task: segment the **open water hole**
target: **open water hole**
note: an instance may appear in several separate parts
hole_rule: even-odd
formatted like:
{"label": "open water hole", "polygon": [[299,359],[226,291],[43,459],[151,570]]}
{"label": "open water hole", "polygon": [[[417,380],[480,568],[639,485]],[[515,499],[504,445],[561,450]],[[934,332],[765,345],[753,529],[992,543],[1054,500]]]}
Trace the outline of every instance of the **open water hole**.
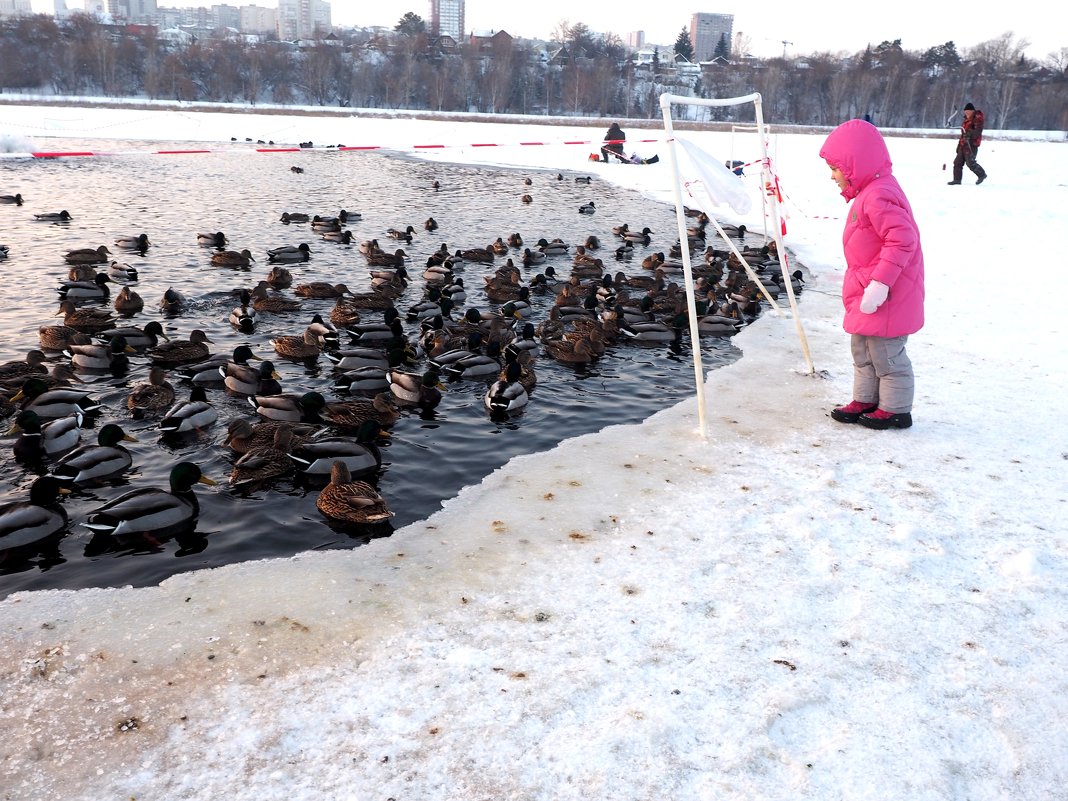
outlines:
{"label": "open water hole", "polygon": [[[22,193],[25,206],[0,206],[4,244],[10,248],[0,302],[0,361],[19,359],[38,345],[38,327],[60,323],[56,287],[68,277],[63,255],[68,249],[108,245],[114,258],[137,267],[140,279],[131,285],[145,299],[145,310],[128,321],[139,326],[159,318],[170,337],[187,337],[197,327],[209,333],[213,352],[229,353],[242,342],[275,363],[285,392],[321,391],[333,398],[331,364],[323,357],[313,366],[276,357],[268,340],[279,334],[300,334],[316,311],[328,317],[333,300],[304,300],[301,312],[262,316],[254,335],[243,336],[227,323],[236,288],[253,286],[268,273],[266,249],[306,241],[314,251],[309,262],[290,266],[295,284],[313,281],[345,282],[356,293],[370,289],[369,268],[357,243],[376,237],[388,251],[387,228],[415,227],[417,235],[407,250],[412,283],[396,305],[401,313],[424,296],[422,272],[428,255],[446,241],[451,250],[481,247],[517,231],[531,248],[540,237],[578,244],[596,234],[607,270],[641,273],[641,259],[653,251],[666,251],[677,237],[673,208],[603,182],[576,183],[577,172],[500,169],[429,163],[387,154],[322,151],[306,154],[257,154],[240,146],[208,154],[163,156],[150,153],[169,146],[131,143],[52,141],[48,149],[122,152],[112,157],[0,161],[0,193]],[[254,559],[286,556],[310,549],[351,548],[368,540],[331,528],[314,507],[317,490],[286,479],[245,497],[226,486],[234,455],[222,444],[227,422],[235,416],[254,416],[244,396],[208,390],[221,418],[211,431],[175,442],[161,440],[157,416],[134,420],[125,407],[129,388],[147,379],[148,358],[136,354],[126,376],[82,375],[86,385],[106,409],[82,436],[82,444],[95,442],[96,427],[117,421],[139,442],[129,443],[134,469],[121,479],[64,498],[71,525],[59,543],[27,561],[0,563],[0,597],[24,589],[152,585],[176,573]],[[525,410],[503,421],[491,419],[481,401],[490,379],[452,382],[435,413],[404,412],[383,449],[384,463],[376,484],[395,514],[394,529],[427,518],[464,487],[475,484],[514,456],[547,450],[564,439],[617,424],[638,422],[694,393],[688,336],[679,347],[657,344],[616,346],[589,368],[576,369],[540,355],[536,365],[538,383]],[[179,460],[195,461],[219,487],[196,486],[201,511],[195,535],[134,549],[102,548],[80,524],[95,507],[137,486],[167,486],[170,467]],[[334,216],[342,208],[364,215],[350,225],[353,245],[325,242],[305,224],[282,224],[282,211]],[[0,443],[0,503],[24,499],[38,474],[13,460],[9,438]],[[247,271],[211,266],[212,249],[197,246],[197,233],[224,231],[232,249],[248,248],[257,260]],[[466,304],[487,313],[500,307],[484,297],[482,280],[508,257],[497,257],[495,266],[467,263],[461,274],[469,292]],[[635,247],[633,261],[615,261],[612,227],[623,223],[654,231],[650,245]],[[727,338],[706,337],[701,355],[707,368],[729,363],[741,355]],[[177,288],[191,300],[186,313],[164,318],[157,305],[168,287]],[[152,244],[145,255],[119,252],[112,244],[116,238],[145,232]],[[36,222],[33,214],[67,209],[74,219],[65,225]],[[535,324],[546,318],[554,300],[552,295],[532,297]],[[570,274],[571,256],[550,258],[560,275]],[[188,397],[189,384],[170,374],[179,399]],[[596,214],[579,215],[577,206],[595,200]],[[431,215],[441,227],[432,234],[422,228]],[[363,320],[381,320],[379,312],[367,312]],[[509,255],[521,266],[521,249]]]}

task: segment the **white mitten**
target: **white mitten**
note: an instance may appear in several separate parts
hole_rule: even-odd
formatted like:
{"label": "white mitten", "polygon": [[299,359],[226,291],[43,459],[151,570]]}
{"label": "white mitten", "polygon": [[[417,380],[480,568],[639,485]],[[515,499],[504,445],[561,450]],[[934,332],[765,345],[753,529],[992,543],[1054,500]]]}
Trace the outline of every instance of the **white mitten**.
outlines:
{"label": "white mitten", "polygon": [[876,280],[872,280],[868,285],[864,291],[860,306],[860,312],[867,314],[872,314],[884,303],[887,298],[889,290],[888,286]]}

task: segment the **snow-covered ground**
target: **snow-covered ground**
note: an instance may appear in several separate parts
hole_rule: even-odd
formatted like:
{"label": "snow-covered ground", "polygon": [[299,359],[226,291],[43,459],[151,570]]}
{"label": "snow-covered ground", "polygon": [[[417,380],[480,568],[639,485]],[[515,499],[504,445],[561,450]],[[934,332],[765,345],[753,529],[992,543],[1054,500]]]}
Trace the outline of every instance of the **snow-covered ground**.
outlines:
{"label": "snow-covered ground", "polygon": [[[1061,309],[1068,280],[1057,244],[1068,222],[1068,147],[1057,142],[1002,140],[993,132],[979,154],[990,181],[947,188],[953,138],[889,138],[891,156],[921,226],[927,269],[927,326],[908,343],[918,386],[913,429],[879,432],[831,422],[828,409],[850,398],[852,367],[840,321],[841,227],[846,208],[819,155],[820,135],[773,136],[771,153],[786,196],[787,242],[812,275],[800,308],[817,375],[807,374],[792,319],[769,314],[735,338],[745,357],[708,375],[705,388],[710,437],[701,440],[694,400],[666,409],[640,426],[617,426],[514,461],[462,494],[431,519],[352,552],[332,551],[177,576],[154,588],[17,594],[0,603],[0,785],[4,799],[544,799],[799,799],[1018,800],[1063,798],[1068,782],[1068,535],[1068,334]],[[578,170],[670,202],[671,183],[663,141],[632,148],[663,159],[649,168],[586,163],[588,148],[563,141],[600,139],[606,126],[538,128],[495,124],[0,106],[0,137],[48,148],[47,136],[185,140],[229,145],[230,137],[356,145],[450,144],[418,155],[448,161]],[[721,160],[760,156],[742,133],[685,134]],[[0,192],[33,195],[32,172],[7,169]]]}

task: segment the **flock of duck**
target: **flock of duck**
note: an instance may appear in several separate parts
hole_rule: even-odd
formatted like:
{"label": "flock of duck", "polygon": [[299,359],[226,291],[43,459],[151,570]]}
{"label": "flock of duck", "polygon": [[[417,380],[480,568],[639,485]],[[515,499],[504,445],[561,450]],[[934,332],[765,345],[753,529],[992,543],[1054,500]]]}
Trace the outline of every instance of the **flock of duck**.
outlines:
{"label": "flock of duck", "polygon": [[[118,237],[109,245],[77,248],[60,255],[70,272],[58,288],[60,325],[41,325],[38,344],[21,359],[0,364],[0,418],[8,418],[14,458],[40,473],[25,498],[0,505],[0,558],[23,558],[63,536],[71,522],[59,498],[75,488],[97,486],[124,476],[132,465],[124,419],[156,419],[162,436],[214,436],[220,412],[207,396],[211,388],[247,398],[256,415],[228,420],[220,442],[234,454],[229,483],[237,492],[251,491],[295,472],[325,482],[315,504],[322,515],[337,526],[374,527],[393,515],[373,483],[383,464],[377,443],[406,412],[429,412],[444,400],[447,381],[485,381],[482,403],[490,416],[520,413],[536,388],[536,356],[582,366],[627,343],[678,344],[687,325],[681,247],[690,251],[702,334],[729,337],[760,313],[760,289],[749,276],[755,270],[771,295],[782,289],[774,245],[740,249],[747,271],[733,251],[706,242],[706,215],[689,210],[688,241],[654,252],[652,229],[621,224],[612,228],[610,243],[592,234],[577,244],[541,237],[530,243],[519,233],[503,235],[484,246],[451,247],[444,242],[418,265],[407,251],[418,237],[440,236],[434,218],[383,230],[384,248],[377,239],[356,241],[350,226],[362,217],[344,209],[335,215],[284,211],[278,222],[307,233],[309,239],[356,248],[368,267],[369,289],[355,292],[342,282],[302,281],[295,275],[317,250],[307,242],[267,250],[263,280],[237,290],[225,323],[250,338],[264,319],[301,320],[303,299],[333,299],[333,308],[268,341],[278,360],[331,363],[331,387],[322,391],[286,392],[273,361],[243,343],[230,353],[212,354],[209,332],[197,328],[185,339],[169,338],[158,319],[136,327],[129,318],[144,314],[147,302],[137,293],[138,269],[120,261],[120,253],[145,253],[154,246],[146,232]],[[193,462],[181,461],[170,470],[169,487],[138,487],[90,511],[80,525],[117,543],[163,539],[195,528],[199,511],[195,485],[216,483]],[[81,374],[126,375],[133,354],[147,359],[147,380],[130,387],[125,410],[108,409],[78,383]],[[233,249],[222,231],[195,234],[196,245],[208,251],[213,265],[251,271],[258,262],[250,249]],[[173,286],[156,303],[162,316],[181,315],[189,300]],[[36,221],[67,226],[74,217],[66,210],[35,213]],[[94,443],[82,442],[86,418],[101,421]],[[551,309],[543,319],[535,319],[535,296]],[[21,194],[0,196],[0,204],[24,205]],[[598,213],[592,200],[576,210],[584,216]],[[722,226],[730,234],[743,238],[746,229]],[[0,245],[0,259],[14,255]]]}

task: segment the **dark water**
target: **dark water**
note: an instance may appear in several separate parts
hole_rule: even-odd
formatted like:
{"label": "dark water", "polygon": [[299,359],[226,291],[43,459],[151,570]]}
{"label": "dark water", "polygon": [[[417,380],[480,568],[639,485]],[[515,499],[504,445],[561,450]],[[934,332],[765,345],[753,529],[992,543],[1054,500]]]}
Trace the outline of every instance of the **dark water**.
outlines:
{"label": "dark water", "polygon": [[[208,331],[214,352],[228,353],[247,341],[258,355],[275,360],[285,391],[330,390],[330,365],[323,357],[315,368],[275,358],[268,339],[279,334],[299,334],[317,310],[327,316],[334,301],[306,300],[300,313],[263,316],[254,335],[242,336],[226,323],[235,287],[251,287],[267,273],[266,249],[308,241],[314,253],[310,262],[291,266],[295,282],[343,281],[355,292],[369,289],[368,267],[356,243],[375,237],[389,250],[386,228],[413,225],[418,231],[409,251],[413,283],[396,305],[402,311],[423,296],[422,264],[443,241],[452,249],[480,247],[519,231],[528,245],[557,236],[573,244],[597,234],[608,269],[640,274],[640,259],[653,250],[667,250],[676,237],[673,209],[604,183],[576,184],[575,173],[524,171],[431,164],[374,153],[259,154],[236,152],[178,156],[126,155],[98,158],[0,162],[0,194],[22,193],[25,206],[0,205],[0,242],[11,249],[3,270],[1,361],[20,358],[38,344],[37,327],[61,322],[55,288],[68,272],[61,255],[71,248],[109,245],[114,257],[138,267],[141,279],[131,286],[145,299],[146,310],[131,320],[136,326],[161,317],[156,306],[168,286],[178,288],[193,301],[187,313],[163,321],[169,336],[186,337],[194,327]],[[367,540],[331,529],[315,509],[316,492],[285,480],[247,497],[231,493],[226,484],[234,456],[221,444],[228,419],[251,413],[245,398],[214,389],[208,397],[220,410],[220,422],[203,436],[174,443],[161,441],[156,418],[132,420],[124,405],[129,387],[147,379],[147,358],[134,355],[126,377],[84,376],[88,386],[106,407],[96,426],[116,420],[139,441],[129,444],[135,467],[124,479],[65,498],[72,525],[56,547],[21,564],[0,563],[0,597],[18,590],[154,584],[175,573],[252,559],[285,556],[309,549],[351,548]],[[503,422],[491,419],[480,401],[489,379],[452,383],[436,413],[405,412],[394,428],[377,485],[395,513],[395,528],[426,518],[465,486],[475,484],[513,456],[547,450],[563,439],[616,424],[636,422],[694,393],[688,337],[676,351],[666,345],[618,346],[590,368],[578,370],[542,357],[537,362],[538,383],[527,409]],[[166,486],[171,465],[180,460],[195,461],[220,486],[195,488],[202,506],[196,535],[137,550],[100,550],[80,524],[95,507],[137,486]],[[283,210],[335,215],[341,208],[362,213],[363,220],[349,225],[354,241],[349,247],[323,241],[306,226],[279,223]],[[246,271],[211,266],[211,249],[196,246],[196,234],[224,230],[233,249],[249,248],[259,261]],[[9,439],[1,441],[0,503],[23,499],[36,474],[13,461]],[[655,231],[651,245],[636,248],[633,262],[616,263],[611,228],[623,222]],[[467,263],[462,275],[468,288],[467,306],[496,310],[479,288],[494,266]],[[708,337],[702,342],[704,365],[726,364],[740,355],[727,339]],[[153,244],[145,256],[115,253],[114,239],[145,232]],[[47,149],[137,150],[137,144],[50,142]],[[75,219],[65,226],[35,222],[32,214],[67,209]],[[534,323],[546,318],[552,295],[534,299]],[[577,207],[595,199],[598,213],[580,216]],[[570,257],[552,259],[561,274],[568,275]],[[421,230],[430,215],[441,225],[433,235]],[[187,396],[188,386],[172,376],[179,398]],[[82,444],[95,441],[95,430],[83,432]],[[519,202],[524,192],[534,196],[532,205]],[[156,142],[144,150],[167,149]]]}

